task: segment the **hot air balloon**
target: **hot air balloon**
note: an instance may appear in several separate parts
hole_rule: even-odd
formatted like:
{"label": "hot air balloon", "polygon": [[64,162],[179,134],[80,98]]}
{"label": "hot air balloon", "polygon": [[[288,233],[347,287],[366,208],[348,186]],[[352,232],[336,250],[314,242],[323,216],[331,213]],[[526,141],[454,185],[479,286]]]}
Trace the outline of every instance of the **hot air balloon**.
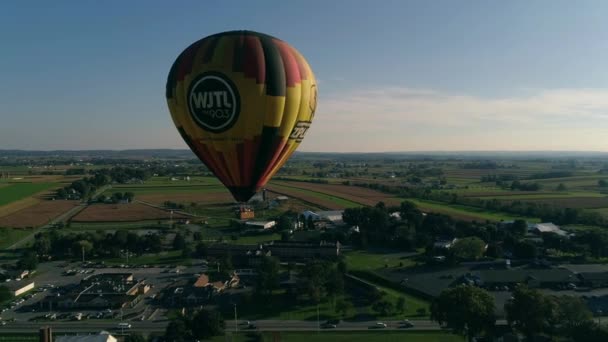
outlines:
{"label": "hot air balloon", "polygon": [[230,191],[237,201],[246,202],[269,181],[301,143],[313,119],[317,102],[317,89],[315,77],[308,63],[298,51],[284,41],[265,34],[251,31],[231,31],[208,36],[192,44],[179,55],[169,72],[166,88],[166,97],[172,118],[181,136],[191,149],[209,169]]}

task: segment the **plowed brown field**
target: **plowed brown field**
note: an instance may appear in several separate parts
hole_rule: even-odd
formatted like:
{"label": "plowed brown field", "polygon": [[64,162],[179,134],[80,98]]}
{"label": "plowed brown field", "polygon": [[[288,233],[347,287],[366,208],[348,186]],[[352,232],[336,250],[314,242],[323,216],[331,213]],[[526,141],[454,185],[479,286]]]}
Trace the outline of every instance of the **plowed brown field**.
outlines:
{"label": "plowed brown field", "polygon": [[[97,204],[89,206],[74,217],[71,221],[78,222],[125,222],[151,220],[169,219],[171,215],[169,211],[163,210],[139,203],[130,203],[128,204]],[[186,218],[187,216],[175,213],[173,215],[173,219]]]}
{"label": "plowed brown field", "polygon": [[232,203],[234,200],[229,192],[224,192],[191,193],[163,193],[143,194],[137,195],[137,200],[160,205],[167,201],[188,204],[192,202],[205,204],[226,203]]}
{"label": "plowed brown field", "polygon": [[61,201],[42,201],[29,207],[20,210],[6,216],[0,218],[0,227],[22,228],[31,227],[36,227],[44,225],[54,218],[66,212],[78,204],[78,201]]}

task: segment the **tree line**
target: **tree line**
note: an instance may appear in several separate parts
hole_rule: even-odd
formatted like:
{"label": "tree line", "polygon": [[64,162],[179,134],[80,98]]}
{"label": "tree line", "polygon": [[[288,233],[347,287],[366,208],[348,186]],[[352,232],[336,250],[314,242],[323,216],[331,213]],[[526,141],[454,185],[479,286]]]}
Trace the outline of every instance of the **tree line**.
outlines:
{"label": "tree line", "polygon": [[[559,296],[545,295],[537,290],[528,288],[524,285],[518,285],[513,291],[511,299],[505,304],[504,309],[508,323],[512,329],[521,333],[525,336],[527,341],[544,340],[558,336],[564,340],[596,342],[608,340],[608,329],[599,325],[592,320],[593,315],[580,297],[570,296]],[[496,337],[495,318],[496,309],[493,296],[486,291],[471,285],[459,285],[459,286],[444,290],[433,302],[431,306],[431,319],[438,322],[469,338],[483,336],[491,338]],[[537,339],[542,336],[546,338]]]}

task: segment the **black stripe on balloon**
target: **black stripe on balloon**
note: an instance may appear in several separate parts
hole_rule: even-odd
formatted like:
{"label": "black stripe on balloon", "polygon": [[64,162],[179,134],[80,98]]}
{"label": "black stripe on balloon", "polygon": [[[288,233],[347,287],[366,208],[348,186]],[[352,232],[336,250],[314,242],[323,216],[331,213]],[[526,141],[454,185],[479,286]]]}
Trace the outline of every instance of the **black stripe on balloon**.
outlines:
{"label": "black stripe on balloon", "polygon": [[196,148],[192,142],[192,141],[189,136],[185,131],[183,127],[178,127],[178,131],[181,136],[193,153],[196,153]]}
{"label": "black stripe on balloon", "polygon": [[244,43],[244,36],[237,36],[234,38],[233,61],[232,71],[237,72],[243,72],[244,68],[244,48],[245,50]]}
{"label": "black stripe on balloon", "polygon": [[236,186],[227,186],[228,189],[236,200],[241,203],[247,202],[252,197],[254,196],[256,192],[254,188],[251,186],[238,187]]}
{"label": "black stripe on balloon", "polygon": [[168,75],[166,86],[166,98],[169,99],[173,98],[173,89],[175,85],[176,81],[177,71],[182,58],[184,54],[187,49],[180,54],[173,64]]}
{"label": "black stripe on balloon", "polygon": [[208,63],[212,60],[213,56],[214,53],[219,41],[222,38],[219,36],[217,37],[210,37],[211,41],[206,48],[204,52],[203,59],[203,63]]}
{"label": "black stripe on balloon", "polygon": [[262,132],[260,140],[259,148],[254,167],[252,181],[254,184],[258,182],[269,166],[271,160],[274,154],[277,143],[275,142],[280,139],[279,134],[279,127],[272,127],[264,126]]}
{"label": "black stripe on balloon", "polygon": [[269,36],[263,36],[259,38],[262,44],[265,57],[265,61],[266,73],[265,77],[266,81],[266,94],[272,96],[286,96],[286,77],[283,62],[279,50]]}

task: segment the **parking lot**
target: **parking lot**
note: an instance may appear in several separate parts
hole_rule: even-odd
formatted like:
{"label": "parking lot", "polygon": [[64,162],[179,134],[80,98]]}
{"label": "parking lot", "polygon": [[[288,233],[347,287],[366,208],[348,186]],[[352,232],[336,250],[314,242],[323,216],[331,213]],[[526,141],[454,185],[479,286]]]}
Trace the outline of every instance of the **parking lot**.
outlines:
{"label": "parking lot", "polygon": [[[166,320],[166,310],[154,304],[153,299],[162,289],[176,282],[193,278],[208,270],[203,260],[194,260],[191,266],[168,265],[163,267],[156,267],[144,265],[136,267],[125,265],[107,267],[102,264],[92,264],[57,262],[44,263],[40,265],[38,271],[29,278],[35,282],[35,288],[18,297],[0,309],[0,325],[5,326],[15,322],[70,321],[86,320],[109,321],[159,321]],[[137,281],[145,280],[145,283],[151,285],[149,290],[145,293],[144,298],[131,308],[94,310],[60,310],[42,305],[43,300],[47,297],[52,296],[60,297],[66,294],[66,289],[80,283],[85,277],[106,273],[131,273]]]}

